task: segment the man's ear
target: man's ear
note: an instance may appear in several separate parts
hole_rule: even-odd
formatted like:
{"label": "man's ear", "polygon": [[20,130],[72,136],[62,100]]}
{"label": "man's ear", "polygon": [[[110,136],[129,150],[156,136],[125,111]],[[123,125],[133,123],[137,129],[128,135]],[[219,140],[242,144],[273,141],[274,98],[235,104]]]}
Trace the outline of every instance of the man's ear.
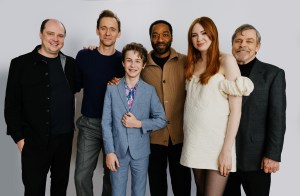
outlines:
{"label": "man's ear", "polygon": [[255,50],[256,54],[258,52],[261,46],[261,43],[258,43]]}

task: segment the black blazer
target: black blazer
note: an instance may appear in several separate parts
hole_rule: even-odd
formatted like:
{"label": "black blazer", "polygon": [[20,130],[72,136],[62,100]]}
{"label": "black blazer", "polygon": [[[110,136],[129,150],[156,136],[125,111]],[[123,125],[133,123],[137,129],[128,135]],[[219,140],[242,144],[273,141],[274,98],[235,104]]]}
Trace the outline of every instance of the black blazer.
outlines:
{"label": "black blazer", "polygon": [[[50,103],[48,98],[50,94],[48,71],[48,65],[42,60],[38,54],[39,45],[31,52],[13,59],[11,62],[7,83],[6,92],[4,114],[7,126],[7,134],[11,136],[15,142],[25,138],[27,141],[31,141],[32,144],[42,144],[46,142],[49,136],[50,128],[50,115],[47,111],[50,107]],[[71,57],[65,55],[60,52],[60,57],[64,68],[64,72],[72,93],[75,94],[75,60]],[[74,98],[73,100],[73,106],[74,104]],[[71,122],[73,127],[73,121]]]}
{"label": "black blazer", "polygon": [[286,86],[284,70],[272,65],[261,62],[258,59],[254,64],[249,77],[254,84],[254,91],[247,97],[243,97],[242,112],[239,129],[236,138],[237,168],[241,171],[253,171],[260,170],[262,158],[266,157],[279,162],[281,161],[281,154],[283,145],[286,126]]}

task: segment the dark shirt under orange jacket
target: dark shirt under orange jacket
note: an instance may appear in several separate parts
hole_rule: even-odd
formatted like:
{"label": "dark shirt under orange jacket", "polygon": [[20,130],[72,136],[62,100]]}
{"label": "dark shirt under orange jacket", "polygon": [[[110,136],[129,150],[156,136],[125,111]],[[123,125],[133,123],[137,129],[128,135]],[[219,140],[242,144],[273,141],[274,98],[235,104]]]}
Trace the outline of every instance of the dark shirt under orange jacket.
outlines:
{"label": "dark shirt under orange jacket", "polygon": [[142,79],[146,82],[154,86],[161,101],[164,107],[166,115],[167,121],[167,126],[164,128],[157,131],[151,132],[151,143],[156,144],[168,146],[169,140],[170,137],[173,145],[178,144],[183,142],[183,114],[185,98],[186,95],[185,90],[185,79],[184,68],[186,64],[186,56],[177,52],[173,49],[171,49],[171,53],[169,59],[165,64],[162,71],[160,66],[156,64],[151,57],[152,50],[148,56],[148,61],[146,66],[141,74]]}

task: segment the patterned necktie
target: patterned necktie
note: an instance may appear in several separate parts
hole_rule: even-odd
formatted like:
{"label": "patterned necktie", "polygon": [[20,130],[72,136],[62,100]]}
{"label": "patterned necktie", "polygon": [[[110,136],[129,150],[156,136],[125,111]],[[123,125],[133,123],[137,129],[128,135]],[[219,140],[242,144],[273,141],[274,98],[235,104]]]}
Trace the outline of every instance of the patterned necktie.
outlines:
{"label": "patterned necktie", "polygon": [[129,110],[132,106],[134,99],[136,88],[135,87],[130,89],[128,88],[126,88],[126,92],[128,105]]}

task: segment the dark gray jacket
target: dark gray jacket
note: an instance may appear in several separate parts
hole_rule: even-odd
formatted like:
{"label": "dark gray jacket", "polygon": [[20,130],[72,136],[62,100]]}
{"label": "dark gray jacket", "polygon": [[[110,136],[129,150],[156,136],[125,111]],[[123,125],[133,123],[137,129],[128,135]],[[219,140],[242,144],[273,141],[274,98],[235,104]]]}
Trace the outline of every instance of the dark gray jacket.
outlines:
{"label": "dark gray jacket", "polygon": [[254,84],[254,90],[249,97],[243,97],[242,112],[239,129],[237,134],[236,141],[237,165],[238,170],[243,171],[255,171],[260,170],[262,158],[266,157],[279,162],[281,161],[281,154],[283,146],[285,130],[286,130],[286,86],[284,70],[272,65],[261,62],[258,59],[253,66],[249,77]]}

